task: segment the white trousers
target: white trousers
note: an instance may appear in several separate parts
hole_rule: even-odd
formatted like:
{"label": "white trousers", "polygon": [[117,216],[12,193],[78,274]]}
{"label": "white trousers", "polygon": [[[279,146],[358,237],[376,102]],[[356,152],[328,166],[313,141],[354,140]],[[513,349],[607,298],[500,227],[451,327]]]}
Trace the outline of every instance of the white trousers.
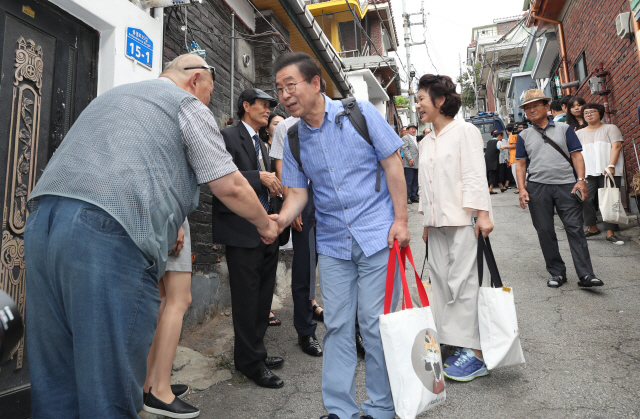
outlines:
{"label": "white trousers", "polygon": [[515,179],[516,187],[518,187],[517,183],[517,179],[516,170],[517,163],[513,163],[512,162],[511,167],[512,172],[513,176],[514,181]]}
{"label": "white trousers", "polygon": [[[478,321],[478,305],[479,283],[477,260],[477,240],[472,226],[459,226],[457,227],[430,227],[428,234],[428,261],[433,293],[437,303],[431,308],[436,310],[437,328],[440,343],[455,346],[480,350],[479,328]],[[486,278],[484,283],[491,283]]]}

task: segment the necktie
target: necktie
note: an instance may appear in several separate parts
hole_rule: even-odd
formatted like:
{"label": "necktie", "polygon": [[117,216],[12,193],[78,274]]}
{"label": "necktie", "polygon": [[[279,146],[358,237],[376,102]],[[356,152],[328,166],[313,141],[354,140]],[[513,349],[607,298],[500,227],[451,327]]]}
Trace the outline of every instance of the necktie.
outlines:
{"label": "necktie", "polygon": [[[268,211],[269,203],[269,196],[268,188],[262,184],[261,192],[257,195],[265,211]],[[261,167],[260,160],[260,140],[257,134],[253,136],[253,137],[256,154],[256,160],[258,169],[259,171]]]}

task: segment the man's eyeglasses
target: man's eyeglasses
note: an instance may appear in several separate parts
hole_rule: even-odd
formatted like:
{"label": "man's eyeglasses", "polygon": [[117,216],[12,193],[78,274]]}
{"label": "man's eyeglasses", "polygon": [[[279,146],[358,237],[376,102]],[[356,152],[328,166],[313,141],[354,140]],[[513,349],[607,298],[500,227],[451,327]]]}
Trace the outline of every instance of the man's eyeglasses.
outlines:
{"label": "man's eyeglasses", "polygon": [[216,74],[215,68],[213,66],[207,65],[204,65],[200,66],[196,66],[184,68],[183,70],[202,69],[204,69],[209,70],[212,76],[213,81],[215,82]]}
{"label": "man's eyeglasses", "polygon": [[311,79],[305,79],[301,81],[294,83],[290,83],[286,84],[286,87],[282,88],[276,88],[276,96],[279,97],[286,91],[287,93],[292,94],[296,91],[296,85],[303,82],[309,81]]}

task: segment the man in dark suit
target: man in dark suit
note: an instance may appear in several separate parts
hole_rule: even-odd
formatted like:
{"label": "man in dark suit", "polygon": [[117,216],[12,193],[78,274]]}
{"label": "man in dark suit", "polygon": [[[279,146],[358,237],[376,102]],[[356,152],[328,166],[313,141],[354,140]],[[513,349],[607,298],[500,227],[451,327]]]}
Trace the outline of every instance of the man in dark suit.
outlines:
{"label": "man in dark suit", "polygon": [[[268,245],[263,242],[254,227],[248,222],[235,214],[214,197],[212,208],[213,242],[226,245],[226,256],[229,273],[235,337],[234,355],[235,367],[259,386],[271,388],[281,388],[284,382],[270,370],[283,364],[284,360],[279,357],[268,357],[264,342],[274,287],[279,250],[278,241]],[[241,173],[253,188],[265,210],[269,209],[269,198],[282,194],[282,187],[277,177],[271,172],[270,161],[265,145],[258,137],[259,128],[267,125],[270,108],[277,105],[277,101],[259,89],[247,89],[240,94],[236,111],[241,122],[234,126],[221,131],[227,150]]]}

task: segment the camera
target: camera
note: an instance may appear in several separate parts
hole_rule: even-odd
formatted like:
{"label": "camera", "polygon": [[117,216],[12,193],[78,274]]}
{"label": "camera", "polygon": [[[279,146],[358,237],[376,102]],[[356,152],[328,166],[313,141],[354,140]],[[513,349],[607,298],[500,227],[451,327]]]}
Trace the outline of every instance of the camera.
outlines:
{"label": "camera", "polygon": [[13,300],[4,291],[0,290],[0,365],[10,359],[10,354],[23,336],[24,328],[23,321],[17,306]]}

